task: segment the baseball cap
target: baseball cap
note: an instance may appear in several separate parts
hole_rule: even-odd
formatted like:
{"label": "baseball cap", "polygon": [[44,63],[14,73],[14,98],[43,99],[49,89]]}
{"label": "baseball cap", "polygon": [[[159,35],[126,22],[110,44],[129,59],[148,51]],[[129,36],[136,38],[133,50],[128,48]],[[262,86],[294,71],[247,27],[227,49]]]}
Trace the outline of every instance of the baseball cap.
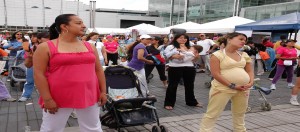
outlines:
{"label": "baseball cap", "polygon": [[141,34],[140,39],[146,39],[153,38],[149,35],[145,34],[146,35],[142,35]]}
{"label": "baseball cap", "polygon": [[107,35],[106,38],[112,38],[112,36],[111,35]]}

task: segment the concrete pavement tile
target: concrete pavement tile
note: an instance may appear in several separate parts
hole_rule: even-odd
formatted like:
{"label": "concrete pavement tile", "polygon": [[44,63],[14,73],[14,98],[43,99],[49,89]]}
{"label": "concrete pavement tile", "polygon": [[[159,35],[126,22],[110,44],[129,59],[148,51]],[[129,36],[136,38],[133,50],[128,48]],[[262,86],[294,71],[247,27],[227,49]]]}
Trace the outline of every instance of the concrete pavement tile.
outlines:
{"label": "concrete pavement tile", "polygon": [[139,131],[145,130],[146,128],[142,126],[134,126],[135,129]]}
{"label": "concrete pavement tile", "polygon": [[33,103],[32,105],[26,105],[26,107],[25,107],[27,112],[31,111],[35,111]]}
{"label": "concrete pavement tile", "polygon": [[17,113],[12,113],[8,114],[8,122],[11,123],[12,122],[17,123],[17,119],[18,121],[17,117]]}
{"label": "concrete pavement tile", "polygon": [[[281,109],[281,111],[286,112],[295,112],[300,110],[300,107],[298,106],[292,106],[291,104],[291,108],[285,109]],[[292,107],[293,107],[293,108],[292,109]]]}
{"label": "concrete pavement tile", "polygon": [[232,120],[223,120],[221,121],[217,121],[217,124],[224,127],[224,128],[232,130],[233,126],[232,128]]}
{"label": "concrete pavement tile", "polygon": [[9,113],[9,106],[0,106],[0,116],[1,114],[5,114]]}
{"label": "concrete pavement tile", "polygon": [[196,127],[190,126],[186,126],[185,128],[189,130],[187,131],[196,132],[200,130],[195,128]]}
{"label": "concrete pavement tile", "polygon": [[27,121],[27,116],[25,112],[21,112],[23,113],[17,113],[17,120],[18,122],[23,121]]}
{"label": "concrete pavement tile", "polygon": [[246,121],[245,125],[247,129],[251,129],[260,128],[261,126],[248,121]]}
{"label": "concrete pavement tile", "polygon": [[24,113],[28,115],[28,120],[37,120],[36,114],[35,111],[29,111],[26,113]]}
{"label": "concrete pavement tile", "polygon": [[148,124],[145,124],[144,126],[147,130],[151,130],[152,129],[152,125]]}
{"label": "concrete pavement tile", "polygon": [[200,128],[199,124],[192,124],[191,126],[198,130],[200,129]]}
{"label": "concrete pavement tile", "polygon": [[224,126],[221,126],[217,124],[215,126],[215,130],[217,130],[221,132],[227,132],[232,131],[228,129],[223,127]]}
{"label": "concrete pavement tile", "polygon": [[195,123],[189,120],[186,120],[182,122],[185,122],[183,123],[189,124],[193,124]]}
{"label": "concrete pavement tile", "polygon": [[69,127],[78,126],[78,122],[77,119],[73,119],[72,117],[69,117],[68,123],[67,123]]}
{"label": "concrete pavement tile", "polygon": [[130,132],[134,132],[138,130],[137,129],[133,127],[126,127],[125,129]]}
{"label": "concrete pavement tile", "polygon": [[8,122],[6,132],[17,132],[18,130],[18,126],[17,128],[18,123],[16,118],[15,121],[11,122]]}
{"label": "concrete pavement tile", "polygon": [[8,118],[8,114],[0,114],[0,124],[6,124]]}
{"label": "concrete pavement tile", "polygon": [[152,132],[148,130],[141,130],[143,131],[139,131],[142,132]]}
{"label": "concrete pavement tile", "polygon": [[2,132],[6,132],[7,125],[7,121],[5,120],[6,121],[2,120],[4,121],[0,122],[0,131]]}
{"label": "concrete pavement tile", "polygon": [[38,125],[38,120],[29,120],[31,121],[27,121],[29,122],[29,126],[30,126],[32,131],[39,131],[40,127],[39,123]]}
{"label": "concrete pavement tile", "polygon": [[182,132],[186,132],[191,131],[183,126],[178,126],[175,128]]}
{"label": "concrete pavement tile", "polygon": [[37,120],[38,119],[42,119],[43,114],[41,113],[43,112],[39,112],[35,111],[36,115]]}
{"label": "concrete pavement tile", "polygon": [[281,125],[279,126],[266,127],[269,129],[276,132],[292,132],[294,131],[289,131],[283,128],[282,127]]}
{"label": "concrete pavement tile", "polygon": [[167,129],[170,131],[168,132],[182,132],[179,130],[175,127],[171,127]]}
{"label": "concrete pavement tile", "polygon": [[265,128],[260,128],[256,129],[250,129],[248,130],[247,128],[247,132],[273,132],[275,131]]}
{"label": "concrete pavement tile", "polygon": [[168,124],[172,127],[178,126],[179,125],[174,122],[169,122]]}
{"label": "concrete pavement tile", "polygon": [[17,127],[17,131],[20,132],[24,132],[25,130],[25,126],[28,126],[27,121],[20,121],[17,123],[18,125],[14,127]]}
{"label": "concrete pavement tile", "polygon": [[15,102],[11,102],[11,103],[9,107],[9,113],[17,113],[17,105],[19,105]]}
{"label": "concrete pavement tile", "polygon": [[203,115],[201,114],[192,114],[190,115],[185,115],[179,116],[184,120],[186,120],[198,118],[202,118]]}

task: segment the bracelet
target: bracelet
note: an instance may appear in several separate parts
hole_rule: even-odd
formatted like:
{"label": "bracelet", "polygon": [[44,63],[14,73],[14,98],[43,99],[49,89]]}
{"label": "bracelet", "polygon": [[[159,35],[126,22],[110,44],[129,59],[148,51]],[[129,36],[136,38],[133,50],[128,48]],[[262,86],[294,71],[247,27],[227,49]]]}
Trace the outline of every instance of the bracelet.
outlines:
{"label": "bracelet", "polygon": [[232,83],[228,86],[230,89],[235,89],[236,84]]}

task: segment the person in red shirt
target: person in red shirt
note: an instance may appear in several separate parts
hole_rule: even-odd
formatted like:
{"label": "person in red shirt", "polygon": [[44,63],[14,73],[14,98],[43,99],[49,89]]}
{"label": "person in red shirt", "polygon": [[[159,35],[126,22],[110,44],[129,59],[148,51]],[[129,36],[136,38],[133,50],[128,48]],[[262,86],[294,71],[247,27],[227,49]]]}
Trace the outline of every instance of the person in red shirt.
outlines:
{"label": "person in red shirt", "polygon": [[265,37],[262,42],[262,43],[265,47],[269,47],[273,48],[274,46],[275,45],[271,42],[269,37]]}
{"label": "person in red shirt", "polygon": [[118,48],[119,44],[112,39],[114,38],[110,35],[108,35],[107,37],[106,35],[107,42],[104,43],[105,48],[106,48],[108,63],[106,65],[107,67],[110,60],[113,62],[112,65],[117,65],[118,55]]}
{"label": "person in red shirt", "polygon": [[80,19],[77,15],[71,14],[62,14],[57,16],[54,23],[49,27],[50,37],[50,41],[48,41],[39,45],[33,55],[34,80],[40,95],[39,103],[43,110],[42,124],[41,125],[40,131],[45,132],[63,132],[69,117],[74,110],[78,117],[78,123],[81,131],[88,132],[102,132],[100,119],[99,118],[100,110],[99,106],[103,106],[107,102],[105,76],[100,62],[96,47],[88,42],[79,40],[77,36],[82,36],[85,32],[85,26],[82,19]]}

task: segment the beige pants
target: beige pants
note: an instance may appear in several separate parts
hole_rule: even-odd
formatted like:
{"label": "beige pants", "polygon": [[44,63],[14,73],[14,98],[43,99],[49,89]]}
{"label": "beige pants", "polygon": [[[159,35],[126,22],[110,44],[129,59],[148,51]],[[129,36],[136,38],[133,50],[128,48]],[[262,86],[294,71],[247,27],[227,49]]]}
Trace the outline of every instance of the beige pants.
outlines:
{"label": "beige pants", "polygon": [[247,109],[248,105],[249,92],[243,92],[233,93],[229,93],[219,92],[212,89],[210,92],[210,97],[208,106],[207,111],[204,116],[200,125],[200,132],[212,132],[217,119],[223,111],[225,107],[229,100],[231,100],[231,104],[232,118],[233,122],[234,132],[246,132],[245,123],[244,121],[246,109]]}

